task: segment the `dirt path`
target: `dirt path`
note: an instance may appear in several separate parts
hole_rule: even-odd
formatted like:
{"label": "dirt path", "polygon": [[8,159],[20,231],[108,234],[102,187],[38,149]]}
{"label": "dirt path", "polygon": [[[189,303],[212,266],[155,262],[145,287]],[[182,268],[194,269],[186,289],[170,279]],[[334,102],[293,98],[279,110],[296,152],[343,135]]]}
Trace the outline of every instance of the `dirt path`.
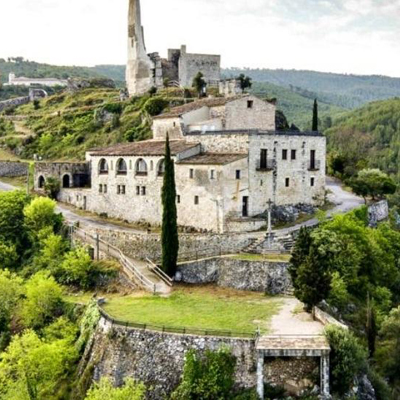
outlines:
{"label": "dirt path", "polygon": [[304,312],[302,303],[294,297],[292,298],[284,298],[282,301],[283,303],[278,314],[272,317],[270,325],[270,335],[321,335],[324,330],[324,326],[319,322],[313,320],[311,314]]}

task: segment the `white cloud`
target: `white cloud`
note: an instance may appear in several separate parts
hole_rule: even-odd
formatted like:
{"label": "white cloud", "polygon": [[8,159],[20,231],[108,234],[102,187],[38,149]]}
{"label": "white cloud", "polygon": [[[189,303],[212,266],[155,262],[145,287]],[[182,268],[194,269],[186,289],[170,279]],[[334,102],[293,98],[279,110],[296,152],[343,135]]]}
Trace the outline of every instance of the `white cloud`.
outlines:
{"label": "white cloud", "polygon": [[[224,66],[238,66],[305,69],[366,74],[372,73],[400,76],[400,0],[168,0],[142,0],[143,21],[148,51],[158,51],[165,56],[167,48],[174,48],[187,43],[189,51],[199,52],[222,53]],[[19,56],[49,63],[91,65],[103,63],[124,63],[126,58],[126,32],[128,0],[35,0],[18,0],[8,1],[2,0],[0,7],[0,57]]]}

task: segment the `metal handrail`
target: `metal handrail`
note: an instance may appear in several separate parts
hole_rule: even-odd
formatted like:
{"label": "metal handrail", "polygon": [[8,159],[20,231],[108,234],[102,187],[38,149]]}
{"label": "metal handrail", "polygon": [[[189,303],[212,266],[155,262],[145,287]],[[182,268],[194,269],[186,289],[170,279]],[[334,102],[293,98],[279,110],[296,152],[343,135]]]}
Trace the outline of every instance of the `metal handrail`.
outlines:
{"label": "metal handrail", "polygon": [[131,260],[127,258],[123,252],[118,248],[102,239],[93,236],[84,230],[77,227],[73,227],[72,234],[77,233],[83,234],[83,238],[86,242],[88,238],[93,240],[95,244],[100,243],[107,247],[107,250],[105,250],[111,257],[112,255],[110,249],[117,253],[117,257],[125,270],[128,270],[141,285],[154,293],[156,293],[157,288],[156,284],[142,274],[132,262]]}
{"label": "metal handrail", "polygon": [[173,279],[170,277],[160,268],[148,258],[146,258],[147,263],[148,261],[147,267],[153,272],[162,280],[169,286],[172,287],[173,283]]}

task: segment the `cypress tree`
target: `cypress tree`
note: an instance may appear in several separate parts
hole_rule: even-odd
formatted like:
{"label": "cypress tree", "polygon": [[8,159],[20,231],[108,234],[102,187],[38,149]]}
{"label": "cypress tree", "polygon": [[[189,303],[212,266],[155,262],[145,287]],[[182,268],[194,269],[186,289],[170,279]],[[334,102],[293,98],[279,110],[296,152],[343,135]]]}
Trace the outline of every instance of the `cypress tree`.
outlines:
{"label": "cypress tree", "polygon": [[318,103],[316,98],[314,101],[313,113],[312,130],[312,131],[317,132],[318,130]]}
{"label": "cypress tree", "polygon": [[162,219],[162,232],[161,236],[162,242],[162,268],[169,276],[173,277],[176,271],[177,262],[179,247],[179,242],[177,220],[176,193],[174,162],[171,157],[169,138],[167,133],[165,155],[165,168],[162,192],[163,218]]}

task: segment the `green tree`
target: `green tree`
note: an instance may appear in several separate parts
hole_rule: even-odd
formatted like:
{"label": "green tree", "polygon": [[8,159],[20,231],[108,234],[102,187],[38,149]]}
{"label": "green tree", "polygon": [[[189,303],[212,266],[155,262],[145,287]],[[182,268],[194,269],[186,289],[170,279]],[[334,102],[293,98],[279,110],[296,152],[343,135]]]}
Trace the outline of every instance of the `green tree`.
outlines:
{"label": "green tree", "polygon": [[252,79],[248,76],[243,75],[245,74],[240,74],[237,79],[239,82],[242,92],[243,94],[245,90],[252,87]]}
{"label": "green tree", "polygon": [[62,314],[64,305],[62,296],[63,294],[63,290],[54,279],[45,272],[39,272],[29,279],[25,285],[26,291],[26,297],[23,301],[19,313],[22,322],[25,327],[35,329],[40,328]]}
{"label": "green tree", "polygon": [[319,125],[318,110],[318,104],[317,99],[314,100],[313,113],[312,130],[313,132],[317,132],[318,130]]}
{"label": "green tree", "polygon": [[192,85],[194,87],[198,94],[198,96],[200,99],[203,95],[205,91],[207,84],[204,78],[204,77],[203,73],[199,72],[198,72],[196,76],[194,77]]}
{"label": "green tree", "polygon": [[297,277],[294,283],[295,294],[298,299],[305,303],[307,309],[310,310],[317,305],[323,300],[328,298],[331,287],[331,277],[329,267],[330,264],[328,260],[320,255],[315,247],[311,246],[310,252],[303,263],[302,263],[297,270]]}
{"label": "green tree", "polygon": [[333,326],[328,326],[326,329],[325,334],[331,347],[330,359],[331,367],[331,379],[333,391],[342,396],[347,392],[348,392],[354,380],[366,365],[367,353],[352,333],[344,329]]}
{"label": "green tree", "polygon": [[5,352],[1,354],[0,369],[0,398],[6,400],[31,400],[35,399],[39,400],[44,399],[54,400],[60,397],[56,394],[60,389],[60,385],[65,379],[71,370],[77,359],[78,355],[73,345],[67,340],[58,340],[47,342],[39,338],[35,332],[29,330],[24,332],[21,336],[15,336],[10,345]]}
{"label": "green tree", "polygon": [[310,248],[312,244],[312,240],[310,230],[306,228],[302,227],[300,230],[294,246],[290,262],[289,272],[291,276],[293,284],[296,285],[297,276],[299,267],[306,261],[306,259],[310,252]]}
{"label": "green tree", "polygon": [[44,187],[46,195],[50,197],[51,199],[56,200],[57,200],[61,185],[59,181],[56,178],[50,177],[46,180],[45,185],[45,187]]}
{"label": "green tree", "polygon": [[24,226],[24,215],[23,211],[25,206],[29,200],[28,196],[23,191],[15,191],[11,192],[0,193],[0,240],[5,243],[9,242],[15,245],[18,252],[23,251],[26,237]]}
{"label": "green tree", "polygon": [[162,228],[161,238],[162,244],[162,269],[171,276],[174,276],[176,270],[179,248],[179,241],[177,221],[176,192],[174,162],[171,156],[171,153],[168,134],[166,140],[165,161],[164,159],[165,170],[162,191],[162,203],[163,207]]}
{"label": "green tree", "polygon": [[24,208],[25,225],[26,229],[30,236],[36,240],[40,235],[40,232],[46,229],[50,232],[56,231],[61,227],[62,219],[61,214],[56,214],[55,211],[57,203],[49,198],[39,197],[31,201],[31,203]]}
{"label": "green tree", "polygon": [[87,249],[83,247],[77,247],[66,254],[60,268],[59,274],[59,280],[63,283],[69,285],[75,285],[86,289],[89,288],[91,280],[92,264],[92,260],[88,253]]}
{"label": "green tree", "polygon": [[400,307],[393,309],[383,322],[379,334],[379,344],[377,347],[375,356],[379,369],[390,381],[394,385],[400,385]]}
{"label": "green tree", "polygon": [[89,390],[85,399],[86,400],[141,400],[145,398],[145,387],[142,383],[138,383],[131,378],[127,378],[123,386],[118,388],[114,387],[113,386],[108,378],[102,377],[99,383],[95,383]]}
{"label": "green tree", "polygon": [[187,354],[181,383],[171,396],[171,400],[212,400],[217,399],[224,400],[233,399],[234,374],[236,363],[236,359],[228,349],[221,349],[215,352],[209,350],[205,352],[204,356],[197,354],[194,350],[190,350]]}
{"label": "green tree", "polygon": [[369,196],[374,200],[383,198],[389,194],[393,194],[396,192],[397,186],[393,180],[385,173],[377,169],[365,169],[360,171],[357,177],[348,181],[350,186],[356,194],[362,196],[366,202]]}
{"label": "green tree", "polygon": [[15,313],[18,304],[23,296],[24,292],[23,280],[15,274],[7,270],[0,270],[0,351],[5,348],[8,343],[10,336],[10,323],[12,318]]}
{"label": "green tree", "polygon": [[13,269],[17,266],[18,256],[16,249],[17,248],[13,245],[7,244],[0,241],[0,270],[3,269]]}

